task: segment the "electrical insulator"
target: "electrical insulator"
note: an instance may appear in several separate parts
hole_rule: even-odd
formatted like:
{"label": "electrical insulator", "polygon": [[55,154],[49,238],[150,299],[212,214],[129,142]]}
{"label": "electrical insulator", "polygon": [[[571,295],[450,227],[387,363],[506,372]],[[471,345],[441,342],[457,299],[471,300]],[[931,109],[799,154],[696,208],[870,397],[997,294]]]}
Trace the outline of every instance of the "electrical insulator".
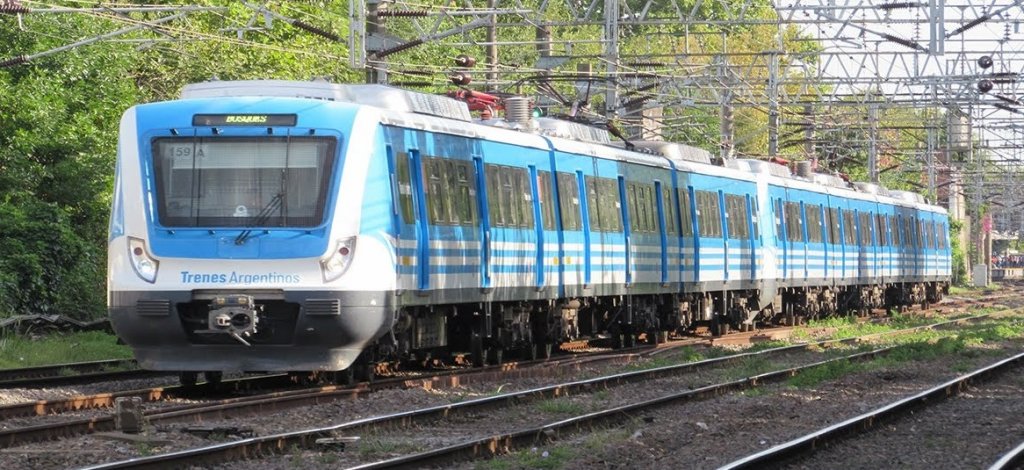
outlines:
{"label": "electrical insulator", "polygon": [[470,84],[472,80],[470,75],[465,73],[460,72],[456,72],[449,75],[449,79],[453,84],[461,86],[465,86]]}
{"label": "electrical insulator", "polygon": [[977,61],[978,65],[983,69],[987,69],[991,67],[993,65],[993,61],[991,57],[989,56],[981,56]]}
{"label": "electrical insulator", "polygon": [[458,56],[454,59],[455,65],[461,67],[473,67],[476,63],[476,59],[472,57],[463,54]]}

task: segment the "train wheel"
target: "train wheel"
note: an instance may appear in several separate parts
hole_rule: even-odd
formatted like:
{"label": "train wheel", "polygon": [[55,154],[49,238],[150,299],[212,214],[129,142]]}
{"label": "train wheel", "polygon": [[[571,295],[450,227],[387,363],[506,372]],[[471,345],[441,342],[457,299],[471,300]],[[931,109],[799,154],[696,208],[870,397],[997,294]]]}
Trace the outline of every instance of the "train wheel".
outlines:
{"label": "train wheel", "polygon": [[203,374],[205,382],[210,386],[215,387],[219,385],[222,381],[223,377],[223,373],[220,371],[205,371]]}
{"label": "train wheel", "polygon": [[197,384],[198,380],[198,372],[181,372],[179,375],[179,381],[182,386],[187,387],[193,387]]}

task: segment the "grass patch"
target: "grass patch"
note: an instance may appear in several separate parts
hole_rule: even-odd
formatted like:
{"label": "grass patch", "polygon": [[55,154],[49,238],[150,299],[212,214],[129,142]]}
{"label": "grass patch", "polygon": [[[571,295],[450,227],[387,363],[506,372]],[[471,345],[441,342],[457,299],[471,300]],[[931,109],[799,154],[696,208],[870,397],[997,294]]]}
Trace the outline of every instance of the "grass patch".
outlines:
{"label": "grass patch", "polygon": [[53,335],[37,338],[32,338],[11,334],[0,337],[0,368],[5,369],[88,361],[114,359],[127,359],[132,357],[130,349],[125,345],[117,345],[117,337],[103,332],[91,331]]}
{"label": "grass patch", "polygon": [[481,462],[474,468],[492,470],[534,469],[545,470],[561,469],[576,456],[576,450],[566,445],[560,445],[544,449],[538,448],[515,452],[504,457]]}
{"label": "grass patch", "polygon": [[864,363],[847,361],[843,360],[830,363],[804,371],[788,379],[786,383],[790,386],[799,388],[815,386],[821,383],[837,379],[845,375],[863,371],[868,368]]}
{"label": "grass patch", "polygon": [[744,359],[738,365],[728,368],[724,375],[730,380],[733,380],[750,377],[772,371],[776,370],[778,367],[774,362],[764,357],[759,356],[755,356]]}
{"label": "grass patch", "polygon": [[568,463],[583,456],[590,456],[599,455],[608,448],[609,443],[619,442],[628,439],[634,430],[627,426],[599,430],[585,436],[580,444],[564,444],[552,447],[536,447],[511,453],[505,456],[477,463],[474,468],[483,470],[554,469],[564,468]]}
{"label": "grass patch", "polygon": [[537,407],[539,411],[549,414],[564,415],[570,415],[574,416],[584,413],[584,408],[581,404],[562,399],[555,399],[553,400],[545,400],[537,403]]}
{"label": "grass patch", "polygon": [[379,436],[375,436],[359,440],[357,453],[363,458],[369,458],[374,456],[389,455],[400,455],[418,453],[427,450],[421,445],[404,440]]}

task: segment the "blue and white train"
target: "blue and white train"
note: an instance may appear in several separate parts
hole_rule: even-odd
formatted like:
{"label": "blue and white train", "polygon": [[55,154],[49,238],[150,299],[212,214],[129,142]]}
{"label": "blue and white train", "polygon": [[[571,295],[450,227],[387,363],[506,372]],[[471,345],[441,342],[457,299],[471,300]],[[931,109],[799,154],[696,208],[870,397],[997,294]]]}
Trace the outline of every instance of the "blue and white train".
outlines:
{"label": "blue and white train", "polygon": [[883,307],[893,308],[938,301],[950,280],[949,222],[946,212],[915,195],[866,184],[851,185],[834,177],[758,161],[734,161],[725,166],[712,164],[707,152],[667,142],[611,143],[606,131],[566,121],[530,118],[525,100],[507,100],[507,118],[475,121],[462,101],[381,86],[279,81],[224,81],[189,85],[178,100],[134,106],[122,116],[109,241],[108,308],[116,333],[131,346],[142,368],[183,372],[186,382],[202,371],[214,378],[221,371],[337,371],[377,361],[463,350],[480,363],[514,347],[544,354],[554,345],[602,334],[629,343],[643,333],[654,338],[701,323],[721,332],[729,328]]}

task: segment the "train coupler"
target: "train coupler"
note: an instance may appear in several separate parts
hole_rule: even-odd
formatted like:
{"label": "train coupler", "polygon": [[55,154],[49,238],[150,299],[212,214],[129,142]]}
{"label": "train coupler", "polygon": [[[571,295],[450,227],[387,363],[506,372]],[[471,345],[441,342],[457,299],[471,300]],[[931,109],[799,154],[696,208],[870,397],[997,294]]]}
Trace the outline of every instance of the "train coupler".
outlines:
{"label": "train coupler", "polygon": [[210,304],[208,318],[208,329],[196,333],[218,333],[227,334],[245,346],[252,346],[246,339],[256,334],[260,318],[259,313],[262,309],[262,305],[256,305],[254,297],[247,295],[228,295],[214,298]]}

